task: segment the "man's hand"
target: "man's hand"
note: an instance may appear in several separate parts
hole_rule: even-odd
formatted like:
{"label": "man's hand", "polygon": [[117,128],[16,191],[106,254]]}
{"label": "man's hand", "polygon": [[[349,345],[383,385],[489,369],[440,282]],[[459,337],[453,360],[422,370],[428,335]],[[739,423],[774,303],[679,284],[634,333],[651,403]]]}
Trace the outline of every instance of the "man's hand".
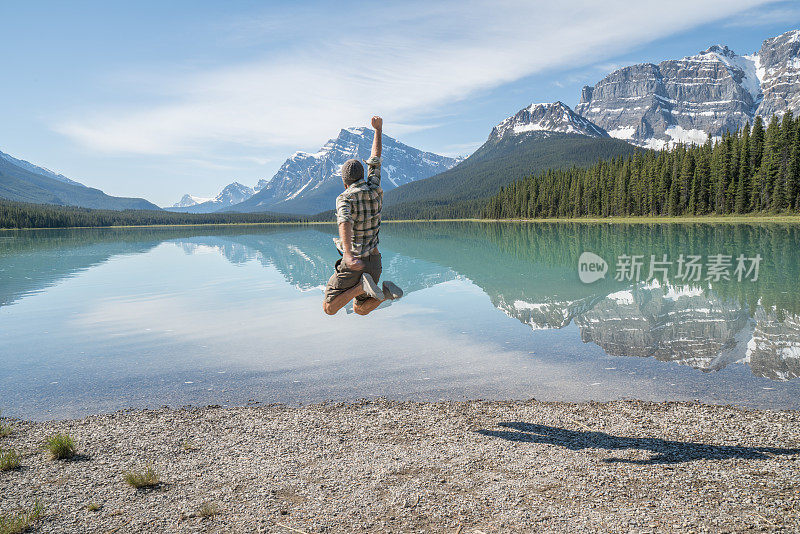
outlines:
{"label": "man's hand", "polygon": [[343,253],[343,262],[345,266],[349,269],[354,271],[358,271],[363,270],[365,266],[362,260],[354,256],[350,253]]}
{"label": "man's hand", "polygon": [[371,120],[371,124],[375,130],[371,152],[371,158],[376,157],[380,158],[382,150],[382,129],[383,119],[378,116],[373,116]]}

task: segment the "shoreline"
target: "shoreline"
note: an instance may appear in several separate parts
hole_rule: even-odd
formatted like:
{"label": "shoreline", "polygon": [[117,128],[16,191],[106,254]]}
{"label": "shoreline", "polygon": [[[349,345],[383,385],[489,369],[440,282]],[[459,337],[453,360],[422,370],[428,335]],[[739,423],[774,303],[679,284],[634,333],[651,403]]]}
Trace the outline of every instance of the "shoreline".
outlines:
{"label": "shoreline", "polygon": [[[603,218],[594,217],[586,218],[539,218],[491,219],[468,218],[458,219],[410,219],[382,220],[383,224],[415,223],[473,222],[478,223],[575,223],[598,224],[715,224],[719,223],[744,224],[800,224],[800,214],[796,215],[720,215],[694,216],[618,216]],[[99,226],[47,227],[1,228],[0,232],[44,230],[107,229],[175,228],[255,226],[289,226],[336,225],[335,221],[281,221],[277,222],[244,223],[213,223]]]}
{"label": "shoreline", "polygon": [[[527,401],[400,402],[381,399],[301,405],[256,405],[237,407],[134,409],[70,420],[38,422],[4,419],[15,431],[0,440],[0,449],[16,449],[22,456],[20,469],[0,473],[0,514],[41,503],[45,511],[34,527],[45,532],[245,532],[486,532],[649,532],[799,530],[800,522],[800,411],[777,411],[683,402],[618,401],[578,403]],[[55,432],[66,432],[76,441],[78,457],[67,462],[49,459],[41,443]],[[151,489],[134,489],[124,482],[124,472],[150,466],[156,470],[161,482]]]}

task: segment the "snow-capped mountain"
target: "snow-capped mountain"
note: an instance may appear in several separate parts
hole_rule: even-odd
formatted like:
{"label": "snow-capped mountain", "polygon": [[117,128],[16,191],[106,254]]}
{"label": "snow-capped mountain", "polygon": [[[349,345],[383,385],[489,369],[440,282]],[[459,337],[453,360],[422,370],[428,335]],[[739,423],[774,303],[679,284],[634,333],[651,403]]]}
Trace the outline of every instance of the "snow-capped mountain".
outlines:
{"label": "snow-capped mountain", "polygon": [[181,199],[181,200],[171,206],[171,207],[176,208],[188,207],[207,202],[213,199],[213,197],[201,197],[189,194],[185,194]]}
{"label": "snow-capped mountain", "polygon": [[587,119],[577,114],[568,106],[558,101],[553,103],[546,103],[532,104],[504,120],[493,129],[490,135],[490,139],[533,132],[546,131],[585,135],[591,137],[609,137],[607,132]]}
{"label": "snow-capped mountain", "polygon": [[27,171],[53,179],[62,182],[83,187],[86,187],[84,185],[65,176],[54,172],[46,168],[35,165],[23,160],[14,157],[6,153],[0,152],[0,159],[7,161],[14,165]]}
{"label": "snow-capped mountain", "polygon": [[716,136],[742,126],[759,114],[767,120],[774,114],[800,110],[800,30],[794,30],[764,41],[760,50],[752,55],[740,56],[726,46],[716,45],[696,55],[654,64],[649,63],[630,66],[614,71],[592,87],[584,86],[576,112],[605,129],[611,136],[631,141],[638,145],[659,148],[678,142],[703,143],[709,134]]}
{"label": "snow-capped mountain", "polygon": [[209,213],[227,209],[248,199],[253,196],[255,190],[238,182],[233,182],[225,187],[217,196],[211,199],[200,199],[205,201],[186,205],[187,203],[199,198],[189,195],[185,195],[180,202],[169,208],[165,208],[170,211],[174,211],[196,213]]}
{"label": "snow-capped mountain", "polygon": [[[333,208],[335,198],[343,188],[340,175],[341,166],[347,160],[353,158],[365,160],[369,157],[373,138],[373,130],[362,127],[342,129],[337,137],[330,140],[316,153],[296,152],[286,160],[275,175],[270,180],[261,180],[256,187],[258,193],[244,203],[234,207],[235,211],[275,211],[291,213],[312,214]],[[410,182],[428,177],[448,169],[455,165],[459,160],[416,149],[404,144],[383,133],[383,148],[382,187],[386,191]]]}

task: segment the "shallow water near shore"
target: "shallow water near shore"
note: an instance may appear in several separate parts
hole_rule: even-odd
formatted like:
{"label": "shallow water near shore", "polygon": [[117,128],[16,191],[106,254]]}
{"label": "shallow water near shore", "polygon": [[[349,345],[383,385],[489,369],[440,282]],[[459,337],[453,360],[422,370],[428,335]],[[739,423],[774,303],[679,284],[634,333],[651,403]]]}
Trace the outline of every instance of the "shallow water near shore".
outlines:
{"label": "shallow water near shore", "polygon": [[755,408],[798,409],[800,397],[800,226],[775,224],[625,224],[444,222],[384,224],[380,234],[385,278],[405,289],[407,296],[362,318],[346,309],[331,318],[321,311],[322,289],[338,256],[332,242],[335,225],[195,228],[98,229],[6,232],[0,235],[0,407],[4,416],[37,419],[59,419],[134,407],[287,402],[301,403],[383,396],[396,399],[528,399],[580,401],[630,398],[731,403]]}

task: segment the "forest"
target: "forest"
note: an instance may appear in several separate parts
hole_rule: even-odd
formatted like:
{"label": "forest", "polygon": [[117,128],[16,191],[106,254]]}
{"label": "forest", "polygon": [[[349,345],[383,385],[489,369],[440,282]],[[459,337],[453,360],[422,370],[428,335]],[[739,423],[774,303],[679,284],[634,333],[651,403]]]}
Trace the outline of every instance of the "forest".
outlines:
{"label": "forest", "polygon": [[195,214],[150,210],[101,210],[61,205],[22,203],[0,199],[0,228],[56,228],[79,227],[132,226],[211,224],[228,224],[289,222],[293,221],[302,222],[305,218],[273,213],[219,213]]}
{"label": "forest", "polygon": [[588,168],[552,169],[535,174],[502,188],[481,210],[481,216],[488,219],[524,218],[638,216],[665,216],[762,213],[797,213],[800,208],[800,119],[788,112],[783,117],[773,116],[766,128],[760,116],[755,118],[752,127],[748,124],[715,140],[710,137],[702,146],[680,144],[669,150],[643,150],[631,155],[600,161]]}

